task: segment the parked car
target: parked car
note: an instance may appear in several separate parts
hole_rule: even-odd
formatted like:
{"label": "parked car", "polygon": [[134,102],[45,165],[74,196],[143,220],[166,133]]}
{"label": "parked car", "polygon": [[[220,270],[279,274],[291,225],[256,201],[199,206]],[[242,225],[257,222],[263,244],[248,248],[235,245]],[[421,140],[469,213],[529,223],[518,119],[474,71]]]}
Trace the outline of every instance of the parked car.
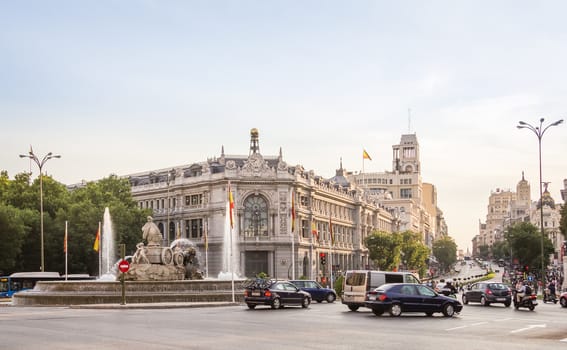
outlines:
{"label": "parked car", "polygon": [[243,287],[245,288],[244,295],[244,301],[250,309],[254,309],[258,305],[264,305],[269,306],[273,309],[282,308],[287,305],[299,305],[303,308],[307,308],[311,302],[311,295],[307,292],[301,290],[289,281],[265,279],[254,279],[243,282]]}
{"label": "parked car", "polygon": [[562,292],[564,293],[561,293],[559,301],[561,306],[564,308],[567,308],[567,292]]}
{"label": "parked car", "polygon": [[510,288],[503,283],[485,282],[473,283],[467,290],[465,290],[462,296],[462,301],[465,305],[471,302],[478,302],[484,306],[488,306],[492,303],[501,303],[508,307],[512,304],[512,293]]}
{"label": "parked car", "polygon": [[395,283],[391,284],[385,284],[368,293],[365,302],[365,306],[371,309],[376,316],[380,316],[387,311],[392,316],[396,317],[406,312],[424,312],[427,316],[431,316],[435,313],[442,313],[446,317],[451,317],[462,310],[463,306],[459,300],[439,294],[429,287],[420,284],[406,283]]}
{"label": "parked car", "polygon": [[336,294],[335,290],[330,288],[326,288],[322,286],[317,282],[313,280],[291,280],[290,282],[292,283],[302,290],[310,293],[312,300],[319,302],[326,301],[329,303],[333,303],[336,299]]}

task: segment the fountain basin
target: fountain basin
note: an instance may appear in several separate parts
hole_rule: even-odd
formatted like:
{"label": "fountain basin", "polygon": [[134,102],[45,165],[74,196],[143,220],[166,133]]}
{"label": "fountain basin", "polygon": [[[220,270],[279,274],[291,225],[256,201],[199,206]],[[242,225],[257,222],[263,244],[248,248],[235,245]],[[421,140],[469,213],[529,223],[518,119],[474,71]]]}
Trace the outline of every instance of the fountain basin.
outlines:
{"label": "fountain basin", "polygon": [[[19,306],[63,306],[87,304],[120,304],[122,300],[121,282],[109,281],[38,281],[34,289],[18,292],[12,296],[12,305]],[[230,280],[184,280],[180,281],[125,281],[125,295],[126,303],[197,302],[232,302],[232,284]],[[235,280],[234,285],[236,302],[243,302],[243,295],[242,280]]]}

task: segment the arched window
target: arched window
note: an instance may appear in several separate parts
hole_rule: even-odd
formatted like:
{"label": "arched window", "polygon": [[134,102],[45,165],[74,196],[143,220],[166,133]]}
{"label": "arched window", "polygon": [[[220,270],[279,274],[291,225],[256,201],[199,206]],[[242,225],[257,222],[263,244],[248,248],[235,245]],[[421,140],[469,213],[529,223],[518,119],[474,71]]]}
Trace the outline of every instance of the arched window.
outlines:
{"label": "arched window", "polygon": [[244,235],[247,237],[264,236],[268,236],[268,205],[264,197],[257,195],[251,195],[244,202]]}

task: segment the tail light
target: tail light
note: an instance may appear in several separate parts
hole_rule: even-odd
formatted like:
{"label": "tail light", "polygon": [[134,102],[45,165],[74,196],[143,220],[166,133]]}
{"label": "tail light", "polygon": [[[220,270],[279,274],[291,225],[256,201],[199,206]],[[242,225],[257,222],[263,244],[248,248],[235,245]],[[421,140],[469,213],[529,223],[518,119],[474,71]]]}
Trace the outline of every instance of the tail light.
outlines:
{"label": "tail light", "polygon": [[386,294],[381,294],[378,299],[378,300],[383,301],[387,299],[388,298]]}
{"label": "tail light", "polygon": [[264,292],[264,296],[267,297],[271,297],[272,293],[268,290],[265,290]]}
{"label": "tail light", "polygon": [[491,290],[490,289],[486,289],[485,292],[485,294],[492,295],[493,294]]}
{"label": "tail light", "polygon": [[249,296],[249,293],[246,289],[244,292],[244,296],[247,297]]}
{"label": "tail light", "polygon": [[537,299],[537,295],[533,294],[530,296],[530,299],[534,300]]}

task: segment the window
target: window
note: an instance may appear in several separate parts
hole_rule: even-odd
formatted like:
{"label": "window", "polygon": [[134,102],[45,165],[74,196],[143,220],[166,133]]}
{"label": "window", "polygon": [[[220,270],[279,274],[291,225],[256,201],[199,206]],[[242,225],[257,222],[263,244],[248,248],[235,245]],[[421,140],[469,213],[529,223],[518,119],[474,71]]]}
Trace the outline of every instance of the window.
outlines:
{"label": "window", "polygon": [[187,220],[185,222],[186,230],[186,234],[188,238],[201,238],[203,234],[203,221],[202,217],[197,219],[193,219]]}
{"label": "window", "polygon": [[203,195],[201,194],[193,194],[195,195],[191,195],[185,196],[185,205],[188,206],[198,206],[202,205],[203,199]]}
{"label": "window", "polygon": [[412,198],[412,192],[411,188],[404,188],[400,189],[400,198]]}
{"label": "window", "polygon": [[267,236],[268,234],[268,205],[266,200],[262,196],[256,195],[251,195],[244,202],[244,223],[243,221],[244,229],[244,234],[246,237]]}

